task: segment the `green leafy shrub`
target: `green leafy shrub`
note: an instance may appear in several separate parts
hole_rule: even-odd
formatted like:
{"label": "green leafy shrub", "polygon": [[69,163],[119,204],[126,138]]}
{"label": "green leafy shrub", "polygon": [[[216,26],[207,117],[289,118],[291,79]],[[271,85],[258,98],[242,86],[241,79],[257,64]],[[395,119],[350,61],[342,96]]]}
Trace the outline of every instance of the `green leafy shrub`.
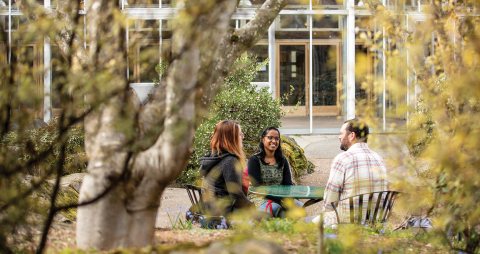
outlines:
{"label": "green leafy shrub", "polygon": [[423,97],[420,95],[417,105],[415,107],[415,111],[412,115],[410,125],[411,126],[416,129],[416,133],[412,133],[408,138],[406,143],[408,148],[411,155],[416,156],[423,152],[430,142],[431,142],[433,133],[434,125],[431,114],[425,105]]}
{"label": "green leafy shrub", "polygon": [[[59,127],[58,118],[53,118],[46,127],[26,131],[25,135],[21,135],[16,131],[9,132],[1,142],[1,146],[15,146],[20,148],[19,160],[25,160],[29,159],[29,153],[21,153],[27,149],[32,152],[41,152],[48,148],[57,138],[59,134]],[[85,172],[86,171],[87,161],[84,145],[85,134],[82,126],[73,126],[69,129],[67,145],[65,153],[66,155],[63,172],[63,175]],[[58,147],[54,146],[53,156],[45,157],[44,159],[51,169],[56,162],[60,152]],[[33,175],[39,175],[41,172],[28,172]]]}
{"label": "green leafy shrub", "polygon": [[[406,142],[408,148],[411,155],[416,156],[420,155],[428,146],[435,137],[434,136],[435,123],[432,117],[432,113],[424,96],[420,94],[417,101],[414,112],[410,117],[410,124],[409,122],[410,134]],[[433,84],[435,88],[438,92],[445,92],[446,80],[444,75],[438,78],[433,78]],[[451,103],[447,101],[444,105],[448,108],[452,108]]]}
{"label": "green leafy shrub", "polygon": [[[238,58],[234,64],[230,73],[225,79],[222,91],[217,95],[210,109],[210,114],[206,116],[198,128],[195,133],[194,152],[189,161],[187,168],[177,179],[177,183],[193,183],[199,178],[198,169],[200,165],[198,159],[203,156],[211,152],[210,143],[213,133],[216,124],[223,120],[235,120],[239,122],[245,137],[244,144],[244,149],[247,159],[257,147],[262,132],[265,127],[272,126],[279,128],[281,125],[280,119],[288,113],[281,109],[282,102],[290,95],[288,94],[282,98],[273,98],[267,87],[259,88],[251,82],[259,70],[267,64],[268,59],[261,63],[256,63],[256,57],[247,53]],[[290,144],[291,154],[287,151],[286,153],[291,165],[295,167],[295,172],[300,171],[302,172],[307,170],[309,165],[303,154],[303,150],[296,145],[294,149]],[[299,163],[302,167],[297,168],[296,158],[300,158]]]}

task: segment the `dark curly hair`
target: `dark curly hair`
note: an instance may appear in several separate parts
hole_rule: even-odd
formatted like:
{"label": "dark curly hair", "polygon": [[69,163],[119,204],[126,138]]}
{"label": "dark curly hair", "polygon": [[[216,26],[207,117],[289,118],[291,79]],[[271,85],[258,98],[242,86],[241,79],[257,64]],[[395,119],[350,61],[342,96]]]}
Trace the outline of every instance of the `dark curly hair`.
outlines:
{"label": "dark curly hair", "polygon": [[350,120],[348,120],[343,123],[348,123],[346,129],[348,133],[347,134],[354,132],[356,136],[357,139],[362,142],[367,142],[368,137],[369,133],[369,128],[366,123],[360,121],[356,118]]}
{"label": "dark curly hair", "polygon": [[[265,165],[269,164],[267,163],[264,161],[266,154],[265,149],[263,144],[263,140],[266,136],[267,134],[270,130],[274,130],[278,132],[278,133],[280,137],[280,131],[275,127],[271,126],[266,128],[265,128],[261,136],[259,146],[259,150],[256,154],[260,155],[260,161]],[[278,166],[278,168],[283,168],[284,166],[284,158],[281,146],[281,140],[279,140],[278,148],[275,151],[274,156]]]}

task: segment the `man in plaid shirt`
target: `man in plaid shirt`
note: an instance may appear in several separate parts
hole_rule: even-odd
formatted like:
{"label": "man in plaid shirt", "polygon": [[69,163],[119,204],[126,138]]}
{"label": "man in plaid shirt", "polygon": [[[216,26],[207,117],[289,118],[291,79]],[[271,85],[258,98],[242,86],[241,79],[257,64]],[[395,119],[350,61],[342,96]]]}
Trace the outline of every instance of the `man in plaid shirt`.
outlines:
{"label": "man in plaid shirt", "polygon": [[[332,163],[329,179],[325,190],[324,201],[324,220],[325,226],[338,223],[334,209],[330,203],[362,194],[383,191],[387,191],[387,184],[386,167],[382,157],[372,150],[366,144],[369,132],[368,126],[364,123],[360,123],[356,118],[345,122],[341,128],[339,137],[341,144],[340,148],[345,151],[335,157]],[[337,209],[341,222],[350,222],[350,216],[349,199],[339,202]],[[365,198],[363,206],[364,211],[362,213],[365,220],[368,201],[369,200]],[[321,220],[319,215],[312,221],[317,223]],[[354,208],[358,208],[358,199],[354,201]],[[377,194],[372,201],[376,202]]]}

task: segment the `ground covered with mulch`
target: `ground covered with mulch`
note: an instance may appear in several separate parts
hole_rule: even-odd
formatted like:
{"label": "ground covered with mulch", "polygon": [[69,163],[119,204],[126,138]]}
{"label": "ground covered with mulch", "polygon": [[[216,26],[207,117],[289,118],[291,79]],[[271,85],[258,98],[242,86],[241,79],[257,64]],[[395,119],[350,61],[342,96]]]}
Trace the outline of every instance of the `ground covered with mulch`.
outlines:
{"label": "ground covered with mulch", "polygon": [[[193,244],[199,247],[204,247],[213,242],[220,241],[225,239],[246,238],[262,239],[279,244],[287,253],[317,253],[318,243],[318,231],[312,230],[307,232],[293,233],[288,230],[283,232],[269,232],[263,228],[257,228],[253,230],[227,230],[223,229],[217,230],[208,230],[195,227],[192,229],[187,229],[183,230],[179,229],[161,228],[156,230],[155,235],[157,244],[166,246],[173,245],[184,245]],[[446,253],[451,252],[447,249],[433,247],[432,244],[421,239],[417,239],[411,234],[400,234],[394,237],[387,237],[381,234],[371,234],[363,232],[363,239],[357,239],[355,248],[349,248],[351,240],[341,239],[335,234],[327,234],[325,239],[328,253],[370,253],[383,253],[383,251],[390,253]],[[67,249],[72,250],[76,250],[75,233],[75,224],[60,226],[51,230],[47,243],[46,253],[55,253],[59,252],[70,253]],[[40,235],[36,235],[34,243],[40,239]],[[31,249],[33,250],[35,246],[32,241]],[[381,246],[390,246],[384,248]]]}

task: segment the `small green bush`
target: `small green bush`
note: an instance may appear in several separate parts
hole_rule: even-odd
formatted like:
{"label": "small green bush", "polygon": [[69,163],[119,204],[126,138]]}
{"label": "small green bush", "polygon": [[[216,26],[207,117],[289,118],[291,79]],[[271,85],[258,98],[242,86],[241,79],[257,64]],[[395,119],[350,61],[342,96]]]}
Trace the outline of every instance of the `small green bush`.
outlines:
{"label": "small green bush", "polygon": [[[41,152],[48,148],[57,138],[59,134],[59,129],[58,118],[53,118],[46,127],[26,131],[26,135],[21,135],[16,131],[12,131],[7,134],[4,139],[0,141],[1,146],[13,146],[20,147],[19,160],[27,160],[32,152]],[[83,127],[77,126],[71,126],[68,135],[69,136],[65,152],[66,156],[63,171],[63,175],[66,175],[76,173],[81,173],[86,171],[87,161],[84,145],[85,136]],[[60,152],[58,147],[54,147],[53,156],[43,158],[45,161],[48,168],[53,167],[58,158]],[[38,175],[42,172],[28,172],[33,175]],[[32,151],[33,148],[36,151]]]}
{"label": "small green bush", "polygon": [[[210,113],[206,116],[198,128],[195,133],[194,152],[189,161],[187,168],[177,179],[177,183],[193,183],[199,178],[198,169],[200,165],[198,159],[203,156],[211,152],[210,143],[213,133],[216,124],[223,120],[235,120],[239,122],[245,137],[244,144],[244,148],[257,145],[264,127],[273,126],[279,128],[281,125],[280,119],[288,113],[281,109],[281,104],[289,95],[279,99],[275,99],[266,87],[260,88],[251,83],[259,70],[268,63],[268,59],[261,63],[257,63],[255,56],[246,53],[237,59],[233,66],[231,71],[225,79],[222,90],[215,99],[210,109]],[[248,151],[245,151],[247,156],[249,155]]]}

